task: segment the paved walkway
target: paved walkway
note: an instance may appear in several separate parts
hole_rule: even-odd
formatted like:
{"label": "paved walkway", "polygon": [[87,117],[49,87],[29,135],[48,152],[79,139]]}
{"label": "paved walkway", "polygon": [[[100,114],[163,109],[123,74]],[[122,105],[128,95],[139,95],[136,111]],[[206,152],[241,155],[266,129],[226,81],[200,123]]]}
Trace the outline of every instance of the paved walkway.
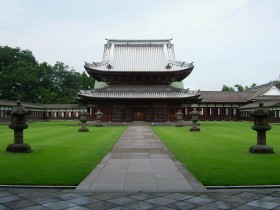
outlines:
{"label": "paved walkway", "polygon": [[280,190],[273,189],[267,190],[247,190],[243,191],[237,190],[227,190],[196,192],[163,192],[159,193],[139,192],[132,192],[128,193],[122,192],[109,193],[88,191],[68,190],[64,190],[28,189],[6,189],[0,188],[0,210],[13,209],[31,210],[50,209],[59,210],[57,209],[82,210],[92,209],[97,210],[109,209],[112,210],[170,210],[178,209],[182,210],[193,209],[202,210],[225,209],[247,210],[254,209],[258,210],[271,209],[280,210]]}
{"label": "paved walkway", "polygon": [[112,150],[81,184],[77,188],[77,190],[112,191],[111,192],[119,191],[123,192],[140,191],[151,191],[155,192],[170,191],[187,191],[201,189],[206,189],[177,161],[172,161],[171,156],[166,148],[154,134],[148,126],[129,126],[127,130]]}

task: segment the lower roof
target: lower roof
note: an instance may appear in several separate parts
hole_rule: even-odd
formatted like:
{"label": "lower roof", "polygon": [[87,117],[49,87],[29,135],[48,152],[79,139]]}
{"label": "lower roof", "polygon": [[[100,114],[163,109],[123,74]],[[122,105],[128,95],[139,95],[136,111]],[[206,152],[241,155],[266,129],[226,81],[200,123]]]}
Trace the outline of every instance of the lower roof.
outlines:
{"label": "lower roof", "polygon": [[248,102],[248,99],[256,92],[252,91],[237,92],[233,91],[201,91],[198,93],[201,93],[200,97],[202,100],[202,104],[203,102],[208,103],[218,103],[216,102],[225,103],[243,103]]}
{"label": "lower roof", "polygon": [[[276,100],[266,101],[261,101],[263,104],[263,106],[268,108],[271,107],[279,107],[280,105],[280,99]],[[248,104],[241,107],[239,108],[242,109],[251,109],[259,107],[259,102],[255,102]]]}
{"label": "lower roof", "polygon": [[[27,103],[23,102],[22,105],[27,108],[36,109],[79,109],[83,107],[79,104],[43,104]],[[17,102],[16,101],[0,100],[0,106],[12,107],[16,106]]]}
{"label": "lower roof", "polygon": [[179,99],[195,97],[199,97],[198,91],[191,91],[187,89],[182,89],[173,87],[169,85],[151,85],[147,86],[139,85],[126,85],[128,86],[120,85],[108,86],[103,88],[90,90],[81,90],[78,94],[81,98],[85,97],[95,99],[93,98],[116,99]]}
{"label": "lower roof", "polygon": [[[15,101],[4,100],[0,100],[0,105],[3,106],[11,107],[16,106],[17,102]],[[43,105],[40,105],[32,103],[27,103],[23,102],[22,105],[27,108],[28,108],[44,109]]]}

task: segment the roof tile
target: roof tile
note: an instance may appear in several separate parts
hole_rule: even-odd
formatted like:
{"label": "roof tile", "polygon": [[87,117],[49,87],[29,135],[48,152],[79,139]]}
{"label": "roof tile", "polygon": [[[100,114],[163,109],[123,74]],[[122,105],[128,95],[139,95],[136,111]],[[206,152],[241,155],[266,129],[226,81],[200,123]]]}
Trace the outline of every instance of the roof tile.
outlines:
{"label": "roof tile", "polygon": [[169,85],[152,85],[148,86],[136,85],[117,85],[113,86],[114,85],[99,89],[87,90],[81,90],[79,94],[81,97],[106,98],[111,98],[126,99],[131,98],[135,99],[137,98],[141,99],[148,98],[152,99],[159,98],[183,98],[194,97],[198,96],[198,91],[192,91],[185,89],[181,89],[173,87]]}

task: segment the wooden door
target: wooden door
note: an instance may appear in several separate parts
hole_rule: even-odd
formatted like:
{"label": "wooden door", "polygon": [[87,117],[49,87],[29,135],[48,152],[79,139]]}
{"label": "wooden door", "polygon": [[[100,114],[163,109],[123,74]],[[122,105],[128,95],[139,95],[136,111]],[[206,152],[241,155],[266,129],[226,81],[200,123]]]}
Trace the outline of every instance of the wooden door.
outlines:
{"label": "wooden door", "polygon": [[144,109],[137,109],[133,110],[133,121],[144,121],[146,120],[146,116],[145,111]]}

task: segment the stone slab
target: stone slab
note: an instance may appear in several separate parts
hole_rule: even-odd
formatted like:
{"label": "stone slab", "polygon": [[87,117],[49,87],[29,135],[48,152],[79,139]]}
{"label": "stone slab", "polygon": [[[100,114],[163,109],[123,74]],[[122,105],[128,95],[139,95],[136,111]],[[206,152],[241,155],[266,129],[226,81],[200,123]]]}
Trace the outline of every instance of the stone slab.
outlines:
{"label": "stone slab", "polygon": [[155,135],[149,127],[145,126],[129,126],[127,130],[113,148],[112,150],[90,174],[76,189],[79,190],[93,190],[97,192],[102,191],[118,191],[122,192],[141,191],[153,192],[168,191],[187,191],[192,190],[192,186],[188,182],[184,175],[180,171],[170,157],[167,149]]}

